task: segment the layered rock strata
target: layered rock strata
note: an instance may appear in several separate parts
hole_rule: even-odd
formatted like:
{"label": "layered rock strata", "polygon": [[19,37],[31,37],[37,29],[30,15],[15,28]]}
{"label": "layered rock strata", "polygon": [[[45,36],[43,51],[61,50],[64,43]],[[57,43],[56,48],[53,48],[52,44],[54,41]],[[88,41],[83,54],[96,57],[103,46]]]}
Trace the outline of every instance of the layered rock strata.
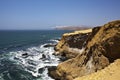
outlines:
{"label": "layered rock strata", "polygon": [[55,48],[56,52],[56,53],[54,54],[63,56],[67,58],[71,58],[75,57],[80,53],[83,51],[83,47],[86,45],[86,41],[88,37],[92,31],[92,29],[86,29],[88,30],[76,31],[71,33],[67,33],[63,34],[63,35],[60,41],[56,46]]}
{"label": "layered rock strata", "polygon": [[120,80],[120,74],[119,76],[120,72],[120,59],[118,59],[113,63],[111,64],[107,67],[106,68],[95,73],[93,73],[89,75],[81,77],[79,77],[73,80]]}
{"label": "layered rock strata", "polygon": [[[101,27],[93,28],[92,32],[86,38],[83,42],[79,42],[78,40],[82,37],[78,37],[77,39],[70,34],[66,34],[71,36],[67,37],[66,38],[64,34],[61,40],[56,47],[56,50],[60,52],[64,53],[65,56],[67,56],[67,54],[70,54],[68,49],[66,48],[76,48],[81,49],[81,45],[83,45],[84,41],[88,42],[86,43],[84,51],[82,53],[78,52],[73,52],[72,56],[73,55],[75,55],[74,58],[68,60],[59,64],[56,69],[53,70],[49,72],[50,75],[57,80],[72,80],[78,77],[84,76],[105,68],[107,66],[115,60],[119,58],[120,58],[120,25],[120,20],[116,20],[118,21],[113,21],[106,24]],[[77,40],[78,42],[79,43],[75,43],[73,42]],[[66,50],[67,50],[67,52],[63,52]],[[72,34],[74,34],[73,32]],[[78,33],[77,35],[79,35]],[[69,42],[70,40],[70,44]],[[81,33],[80,34],[81,36]]]}

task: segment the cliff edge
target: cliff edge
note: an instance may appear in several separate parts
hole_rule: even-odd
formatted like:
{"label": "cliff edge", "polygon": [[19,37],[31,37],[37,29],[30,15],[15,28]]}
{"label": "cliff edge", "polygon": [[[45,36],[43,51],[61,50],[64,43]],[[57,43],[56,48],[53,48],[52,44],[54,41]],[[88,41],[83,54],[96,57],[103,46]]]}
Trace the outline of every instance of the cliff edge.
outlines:
{"label": "cliff edge", "polygon": [[[112,63],[115,62],[113,61],[120,58],[120,24],[120,20],[116,20],[118,21],[113,21],[106,24],[101,27],[97,27],[92,29],[92,32],[86,34],[78,33],[77,36],[72,33],[64,35],[61,40],[56,47],[56,51],[58,51],[60,55],[61,54],[65,54],[62,56],[68,56],[66,55],[70,54],[69,49],[77,48],[79,50],[75,52],[72,50],[73,51],[72,55],[73,55],[75,54],[76,55],[68,58],[72,58],[67,60],[66,61],[59,64],[55,70],[49,71],[50,76],[56,79],[57,80],[72,80],[78,77],[80,77],[85,76],[103,69],[108,66]],[[82,49],[83,46],[84,48],[85,49],[81,52],[78,51]],[[78,35],[81,35],[81,34],[83,35],[78,37]],[[82,36],[86,36],[85,38]],[[85,45],[83,44],[84,42],[85,44]],[[75,41],[76,43],[73,42]],[[119,62],[118,64],[120,65]],[[69,35],[71,36],[68,36]]]}
{"label": "cliff edge", "polygon": [[60,55],[65,57],[69,59],[75,57],[80,53],[83,51],[82,47],[83,49],[86,44],[87,39],[90,34],[92,31],[92,29],[88,29],[86,30],[81,30],[69,33],[67,33],[63,34],[62,38],[61,39],[58,44],[57,44],[55,48],[56,52],[55,55]]}

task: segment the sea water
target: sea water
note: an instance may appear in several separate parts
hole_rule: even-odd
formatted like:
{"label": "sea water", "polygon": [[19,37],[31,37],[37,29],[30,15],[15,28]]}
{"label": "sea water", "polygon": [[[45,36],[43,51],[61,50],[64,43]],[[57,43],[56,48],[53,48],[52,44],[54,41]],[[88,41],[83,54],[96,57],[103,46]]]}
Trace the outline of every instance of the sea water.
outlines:
{"label": "sea water", "polygon": [[54,47],[52,46],[45,47],[45,45],[52,44],[52,45],[57,43],[58,41],[58,39],[60,39],[63,33],[68,32],[68,31],[50,30],[20,30],[22,31],[16,30],[2,30],[4,31],[0,31],[0,80],[55,80],[48,76],[48,67],[53,66],[57,66],[60,61],[58,56],[55,56],[53,55],[54,51]]}

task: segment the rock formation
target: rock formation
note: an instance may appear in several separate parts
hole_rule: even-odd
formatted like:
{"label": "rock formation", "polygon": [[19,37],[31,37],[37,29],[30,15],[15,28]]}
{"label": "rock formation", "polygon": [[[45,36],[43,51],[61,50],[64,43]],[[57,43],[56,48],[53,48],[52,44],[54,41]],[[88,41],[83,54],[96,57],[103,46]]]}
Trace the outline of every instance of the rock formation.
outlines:
{"label": "rock formation", "polygon": [[56,52],[56,53],[54,54],[63,56],[67,58],[71,58],[75,57],[80,53],[81,53],[83,49],[82,49],[84,45],[85,47],[85,43],[88,37],[92,31],[92,29],[87,29],[89,30],[76,31],[71,33],[67,33],[63,34],[62,38],[58,44],[57,44],[55,48]]}
{"label": "rock formation", "polygon": [[119,76],[120,72],[120,59],[118,59],[113,63],[111,64],[107,67],[106,68],[95,73],[93,73],[89,75],[81,77],[79,77],[73,80],[120,80],[120,74]]}
{"label": "rock formation", "polygon": [[[84,76],[105,68],[106,67],[115,60],[119,58],[120,58],[120,24],[120,20],[116,20],[118,21],[113,21],[106,24],[101,27],[99,27],[93,28],[91,33],[84,39],[86,42],[85,48],[83,52],[81,53],[79,52],[72,52],[75,53],[71,55],[75,55],[74,58],[72,58],[66,61],[59,64],[56,69],[53,70],[49,72],[50,75],[57,80],[72,80],[78,77]],[[71,33],[66,37],[64,34],[61,40],[56,47],[56,50],[63,53],[67,56],[68,53],[69,55],[69,51],[68,48],[74,48],[81,49],[81,45],[83,45],[83,42],[79,42],[80,40],[78,39],[82,39],[82,36],[77,37],[79,36],[73,36]],[[76,43],[74,43],[74,41],[79,41]],[[67,50],[66,52],[64,51]],[[81,35],[81,33],[79,34]],[[79,35],[78,33],[77,35]],[[77,55],[75,54],[77,53]],[[72,42],[69,42],[70,41]]]}

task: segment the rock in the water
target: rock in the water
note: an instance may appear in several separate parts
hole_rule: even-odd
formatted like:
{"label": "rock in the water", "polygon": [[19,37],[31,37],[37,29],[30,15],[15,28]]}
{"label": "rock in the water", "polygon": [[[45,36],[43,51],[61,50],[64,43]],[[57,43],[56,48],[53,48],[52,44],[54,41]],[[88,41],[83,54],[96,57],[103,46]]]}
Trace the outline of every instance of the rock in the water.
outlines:
{"label": "rock in the water", "polygon": [[[97,28],[93,28],[93,30],[91,34],[87,40],[87,45],[86,43],[85,49],[81,54],[77,55],[77,57],[70,59],[62,63],[61,63],[58,65],[56,70],[53,71],[51,75],[56,79],[63,80],[73,80],[74,78],[84,76],[105,68],[107,66],[112,62],[117,59],[120,58],[120,20],[116,20],[118,21],[108,22],[110,23],[106,24],[100,28],[99,27]],[[61,47],[64,45],[61,43],[60,47]],[[65,46],[69,46],[69,47],[71,46],[67,45]],[[72,43],[69,44],[72,45]]]}
{"label": "rock in the water", "polygon": [[37,71],[41,74],[42,74],[45,69],[43,68],[41,68]]}
{"label": "rock in the water", "polygon": [[45,45],[43,46],[45,47],[55,47],[56,44],[47,44]]}
{"label": "rock in the water", "polygon": [[24,53],[23,52],[22,57],[26,57],[24,58],[28,57],[28,53]]}
{"label": "rock in the water", "polygon": [[54,73],[57,68],[56,66],[51,66],[49,67],[48,68],[48,75],[52,77],[53,78],[55,77],[51,76],[55,74]]}
{"label": "rock in the water", "polygon": [[46,58],[46,55],[44,54],[42,54],[42,58]]}

